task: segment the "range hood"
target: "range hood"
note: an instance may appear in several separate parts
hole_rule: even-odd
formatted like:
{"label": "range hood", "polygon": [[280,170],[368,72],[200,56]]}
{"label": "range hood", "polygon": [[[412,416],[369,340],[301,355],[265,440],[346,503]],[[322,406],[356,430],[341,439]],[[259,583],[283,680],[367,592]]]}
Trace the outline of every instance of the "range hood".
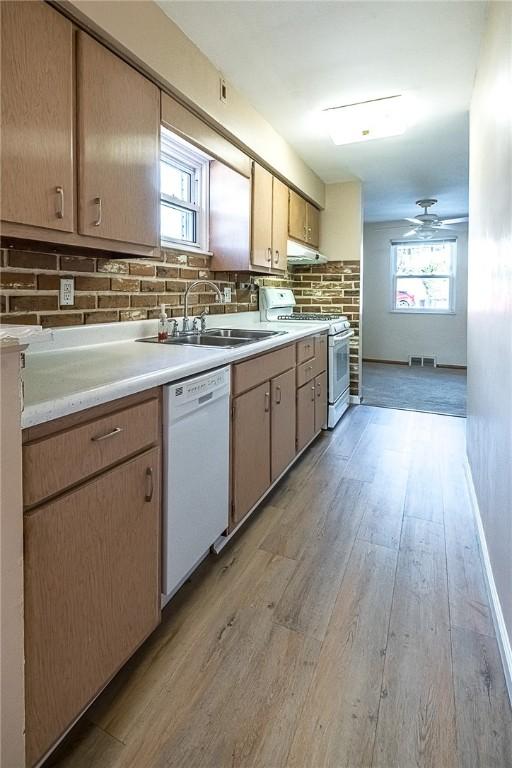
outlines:
{"label": "range hood", "polygon": [[290,265],[322,264],[327,262],[327,258],[314,249],[291,240],[287,240],[287,263]]}

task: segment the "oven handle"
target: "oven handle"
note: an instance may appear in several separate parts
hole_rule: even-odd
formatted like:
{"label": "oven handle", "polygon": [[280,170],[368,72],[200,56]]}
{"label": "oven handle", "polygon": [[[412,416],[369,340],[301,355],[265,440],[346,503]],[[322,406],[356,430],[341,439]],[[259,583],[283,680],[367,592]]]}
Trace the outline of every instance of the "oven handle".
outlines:
{"label": "oven handle", "polygon": [[354,335],[354,330],[350,329],[329,337],[330,346],[334,346],[338,343],[345,341]]}

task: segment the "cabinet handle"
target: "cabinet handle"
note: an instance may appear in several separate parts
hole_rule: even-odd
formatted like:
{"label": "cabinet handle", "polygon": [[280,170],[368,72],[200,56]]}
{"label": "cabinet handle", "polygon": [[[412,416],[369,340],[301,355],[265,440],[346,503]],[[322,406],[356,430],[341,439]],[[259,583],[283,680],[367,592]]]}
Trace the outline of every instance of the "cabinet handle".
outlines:
{"label": "cabinet handle", "polygon": [[99,442],[114,436],[122,432],[123,432],[123,428],[117,427],[116,426],[113,430],[103,435],[97,436],[91,438],[91,441],[95,442]]}
{"label": "cabinet handle", "polygon": [[271,262],[272,258],[272,249],[269,247],[267,250],[267,261],[270,262]]}
{"label": "cabinet handle", "polygon": [[315,386],[312,386],[311,389],[312,393],[311,400],[314,401],[315,399]]}
{"label": "cabinet handle", "polygon": [[318,382],[316,386],[317,386],[317,397],[320,398],[321,396],[321,382]]}
{"label": "cabinet handle", "polygon": [[152,501],[154,489],[153,472],[152,468],[148,467],[146,470],[146,488],[145,501],[150,502]]}
{"label": "cabinet handle", "polygon": [[304,239],[307,239],[307,228],[305,224],[303,228],[304,234]]}
{"label": "cabinet handle", "polygon": [[57,186],[55,191],[58,196],[58,205],[56,213],[56,217],[59,219],[63,219],[64,215],[64,191],[62,186]]}
{"label": "cabinet handle", "polygon": [[97,197],[94,199],[94,203],[97,207],[97,219],[93,222],[93,226],[100,226],[102,222],[102,201],[101,197]]}
{"label": "cabinet handle", "polygon": [[270,394],[271,393],[267,392],[265,394],[265,412],[269,412],[270,408]]}
{"label": "cabinet handle", "polygon": [[282,387],[278,386],[276,388],[276,403],[278,406],[281,402],[281,388]]}
{"label": "cabinet handle", "polygon": [[276,264],[279,263],[280,257],[279,250],[276,249],[275,254],[275,260]]}

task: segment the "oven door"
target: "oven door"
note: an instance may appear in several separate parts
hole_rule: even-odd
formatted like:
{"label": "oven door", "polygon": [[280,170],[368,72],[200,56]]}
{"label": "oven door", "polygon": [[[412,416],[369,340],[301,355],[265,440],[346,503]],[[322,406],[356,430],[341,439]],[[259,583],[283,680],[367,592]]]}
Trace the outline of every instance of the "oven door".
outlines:
{"label": "oven door", "polygon": [[349,381],[350,371],[349,366],[350,338],[353,334],[352,329],[333,336],[329,337],[329,403],[333,404],[337,401],[349,386]]}

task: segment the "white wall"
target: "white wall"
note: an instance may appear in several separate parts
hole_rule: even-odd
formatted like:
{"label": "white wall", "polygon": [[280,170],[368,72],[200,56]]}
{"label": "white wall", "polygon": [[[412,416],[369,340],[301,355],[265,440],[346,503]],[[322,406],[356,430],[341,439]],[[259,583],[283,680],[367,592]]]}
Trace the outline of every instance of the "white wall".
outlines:
{"label": "white wall", "polygon": [[499,601],[503,619],[501,638],[503,648],[508,644],[509,690],[512,698],[512,493],[512,107],[512,3],[491,3],[488,24],[482,47],[471,107],[470,124],[470,195],[468,333],[468,395],[467,450],[496,589],[494,605]]}
{"label": "white wall", "polygon": [[328,184],[325,188],[325,210],[321,211],[320,230],[320,250],[330,261],[349,260],[361,260],[363,218],[362,197],[362,185],[360,181],[352,181],[350,182]]}
{"label": "white wall", "polygon": [[363,309],[362,338],[363,358],[407,361],[410,354],[427,355],[436,355],[439,363],[447,365],[466,365],[467,287],[467,225],[457,225],[457,252],[456,311],[454,315],[434,315],[390,313],[391,299],[390,266],[390,240],[398,238],[403,229],[397,228],[398,221],[381,224],[369,224],[364,227],[363,246]]}
{"label": "white wall", "polygon": [[125,52],[139,63],[159,81],[231,135],[322,208],[324,204],[324,183],[306,164],[292,148],[240,93],[228,84],[228,103],[221,102],[219,96],[219,72],[209,60],[153,0],[133,0],[126,2],[115,0],[66,0],[62,5],[81,22]]}

